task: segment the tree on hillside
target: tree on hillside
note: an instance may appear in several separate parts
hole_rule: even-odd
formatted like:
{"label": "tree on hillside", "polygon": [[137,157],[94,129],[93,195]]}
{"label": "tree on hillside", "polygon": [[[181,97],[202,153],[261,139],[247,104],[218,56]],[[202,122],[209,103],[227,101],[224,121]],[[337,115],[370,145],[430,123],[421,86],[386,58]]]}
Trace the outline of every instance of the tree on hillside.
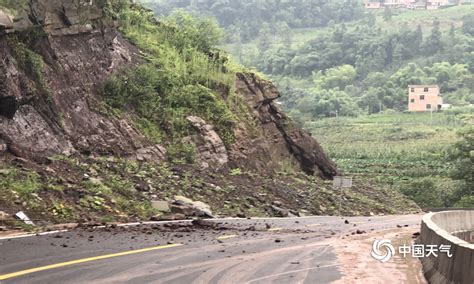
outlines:
{"label": "tree on hillside", "polygon": [[417,51],[419,51],[423,42],[423,31],[421,25],[418,25],[416,30],[415,41],[413,42],[414,48],[416,48]]}
{"label": "tree on hillside", "polygon": [[391,10],[392,9],[386,6],[384,10],[384,12],[383,17],[386,22],[388,22],[392,20],[392,17],[393,15]]}
{"label": "tree on hillside", "polygon": [[223,30],[219,28],[217,22],[211,18],[197,18],[188,13],[180,11],[178,11],[161,20],[171,27],[175,28],[175,30],[171,31],[174,35],[173,39],[176,41],[174,43],[179,50],[183,50],[185,47],[192,46],[201,51],[208,53],[211,49],[219,44],[219,42],[223,35]]}
{"label": "tree on hillside", "polygon": [[279,22],[277,26],[277,31],[280,38],[283,44],[286,48],[291,48],[292,42],[292,32],[290,28],[286,22]]}
{"label": "tree on hillside", "polygon": [[456,37],[455,36],[455,27],[454,23],[451,23],[450,27],[449,36],[452,38]]}
{"label": "tree on hillside", "polygon": [[474,126],[469,126],[459,132],[461,140],[454,145],[453,151],[449,159],[455,163],[455,169],[452,173],[452,177],[455,179],[461,180],[465,183],[459,194],[460,205],[467,205],[474,206],[474,136]]}
{"label": "tree on hillside", "polygon": [[368,13],[367,17],[366,17],[365,21],[367,25],[367,26],[371,27],[375,26],[376,22],[376,17],[374,13]]}
{"label": "tree on hillside", "polygon": [[265,23],[262,27],[259,32],[258,42],[257,43],[258,49],[261,55],[262,54],[266,52],[266,51],[270,49],[271,45],[271,30],[268,24]]}
{"label": "tree on hillside", "polygon": [[320,71],[314,74],[313,75],[313,80],[317,88],[322,89],[335,89],[344,90],[346,86],[353,84],[357,74],[355,68],[350,65],[345,65],[337,67],[326,70],[324,74]]}
{"label": "tree on hillside", "polygon": [[313,117],[322,117],[345,116],[356,116],[360,111],[349,95],[343,91],[340,91],[336,89],[324,90],[312,89],[309,96],[306,96],[300,100],[297,106],[298,112],[309,114]]}
{"label": "tree on hillside", "polygon": [[468,15],[463,18],[463,24],[462,29],[463,33],[472,36],[474,36],[474,14],[470,14],[472,15]]}
{"label": "tree on hillside", "polygon": [[424,45],[424,50],[427,55],[433,55],[443,50],[442,35],[442,34],[440,30],[440,23],[438,19],[433,20],[433,27],[430,35],[426,40],[425,44]]}

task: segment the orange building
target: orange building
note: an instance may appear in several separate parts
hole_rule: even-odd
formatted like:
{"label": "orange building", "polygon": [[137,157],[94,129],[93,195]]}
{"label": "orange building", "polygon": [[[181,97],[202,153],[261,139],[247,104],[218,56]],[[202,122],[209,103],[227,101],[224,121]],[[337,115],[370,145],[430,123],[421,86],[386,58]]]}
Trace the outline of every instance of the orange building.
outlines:
{"label": "orange building", "polygon": [[443,100],[441,96],[440,89],[438,85],[410,85],[408,88],[408,97],[409,101],[408,106],[408,110],[413,112],[432,111],[437,111],[441,109],[443,104]]}

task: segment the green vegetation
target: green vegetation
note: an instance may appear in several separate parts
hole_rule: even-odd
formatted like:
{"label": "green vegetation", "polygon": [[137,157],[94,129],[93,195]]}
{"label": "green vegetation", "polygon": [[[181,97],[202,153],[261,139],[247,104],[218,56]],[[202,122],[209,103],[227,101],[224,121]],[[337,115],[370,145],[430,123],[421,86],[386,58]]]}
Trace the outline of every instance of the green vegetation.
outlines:
{"label": "green vegetation", "polygon": [[[395,32],[381,31],[377,26],[371,27],[360,24],[353,28],[339,26],[319,36],[300,48],[293,50],[280,48],[265,54],[257,65],[266,73],[272,74],[284,93],[282,101],[288,109],[293,111],[292,116],[303,121],[321,116],[352,115],[363,113],[375,113],[389,109],[404,111],[407,105],[407,86],[411,84],[439,84],[446,103],[457,105],[466,105],[474,102],[474,79],[471,47],[474,37],[457,30],[452,35],[440,33],[439,22],[434,20],[432,30],[428,36],[424,36],[420,27],[414,30],[406,26]],[[329,85],[321,84],[321,78],[335,79],[342,68],[351,71],[348,80]]]}
{"label": "green vegetation", "polygon": [[163,0],[140,0],[140,2],[151,8],[161,15],[169,15],[176,9],[180,9],[201,16],[213,16],[227,32],[227,40],[237,40],[243,42],[247,42],[264,33],[266,28],[270,28],[272,34],[282,34],[288,28],[294,29],[307,28],[317,28],[332,24],[335,22],[356,20],[361,18],[364,13],[364,9],[359,0],[339,1],[334,0],[328,1],[281,1],[277,0],[261,1],[234,1],[214,0],[200,1],[197,3],[191,0],[169,1]]}
{"label": "green vegetation", "polygon": [[21,10],[27,5],[28,1],[29,0],[0,0],[0,7],[4,7],[15,13],[17,13]]}
{"label": "green vegetation", "polygon": [[[245,3],[238,1],[229,6],[218,0],[211,0],[195,5],[191,0],[175,3],[156,1],[143,1],[161,15],[166,15],[175,8],[206,15],[213,15],[229,35],[226,39],[224,47],[246,66],[253,66],[271,77],[278,85],[283,94],[280,100],[291,113],[292,117],[301,121],[320,117],[343,116],[352,116],[364,113],[376,113],[389,109],[404,111],[407,105],[406,91],[408,84],[439,84],[446,103],[457,105],[473,104],[474,100],[474,60],[473,54],[474,6],[466,5],[431,11],[405,11],[388,9],[380,11],[366,11],[359,1],[292,2],[270,1],[263,3]],[[350,81],[321,84],[321,77],[336,78],[341,69],[350,70]],[[248,11],[245,15],[238,16],[241,11]]]}
{"label": "green vegetation", "polygon": [[[465,124],[464,116],[451,112],[428,114],[404,114],[390,113],[352,118],[328,118],[312,122],[308,122],[304,125],[313,133],[331,158],[335,160],[339,167],[346,175],[355,175],[357,180],[368,180],[382,188],[399,190],[423,207],[447,207],[455,205],[462,197],[471,195],[461,191],[461,183],[451,178],[451,172],[456,168],[454,160],[458,161],[458,156],[453,160],[450,155],[454,143],[458,141],[456,134]],[[460,177],[472,176],[472,168],[459,165],[457,169],[465,169]],[[466,150],[463,145],[469,145],[466,138],[465,144],[458,144],[463,150],[459,152],[465,159],[459,159],[459,163],[466,163]]]}
{"label": "green vegetation", "polygon": [[159,24],[154,20],[153,13],[139,6],[130,7],[115,2],[108,7],[109,15],[121,20],[123,34],[141,49],[147,62],[131,70],[126,70],[111,77],[102,89],[108,106],[128,112],[132,111],[136,115],[135,124],[153,141],[167,143],[174,160],[183,160],[189,162],[194,160],[194,149],[180,141],[195,130],[185,118],[190,115],[196,115],[213,124],[227,146],[234,141],[232,129],[237,119],[232,112],[234,100],[225,101],[222,97],[230,95],[215,90],[226,90],[231,93],[236,74],[230,68],[225,54],[213,48],[220,38],[221,32],[216,23],[209,19],[196,19],[185,13],[176,13],[161,20]]}
{"label": "green vegetation", "polygon": [[28,172],[22,172],[15,169],[2,169],[0,173],[1,178],[0,183],[0,190],[5,193],[8,192],[19,197],[23,197],[28,198],[32,194],[37,193],[40,187],[39,178],[36,173]]}
{"label": "green vegetation", "polygon": [[22,70],[29,76],[41,85],[42,88],[45,88],[45,84],[42,72],[44,68],[44,62],[42,56],[36,53],[28,47],[28,43],[29,43],[31,39],[27,39],[29,36],[42,36],[35,31],[30,31],[32,32],[27,34],[30,35],[26,37],[19,37],[15,35],[8,36],[8,40],[10,45],[14,47],[14,55],[20,69]]}
{"label": "green vegetation", "polygon": [[[226,31],[223,47],[234,55],[236,59],[248,66],[254,66],[272,79],[278,86],[283,95],[279,100],[297,122],[311,131],[343,171],[374,183],[386,190],[401,191],[422,206],[457,206],[472,204],[472,181],[467,177],[472,176],[469,142],[459,142],[456,133],[465,124],[463,116],[472,117],[472,109],[465,107],[444,113],[424,114],[401,114],[408,107],[407,86],[413,84],[436,84],[440,86],[445,103],[457,106],[466,106],[474,103],[474,5],[457,6],[431,11],[406,11],[395,9],[368,11],[363,8],[362,1],[276,1],[256,2],[234,1],[230,3],[218,0],[202,1],[198,4],[187,0],[176,2],[153,0],[142,0],[160,16],[165,16],[175,9],[213,16]],[[472,137],[462,131],[463,141],[472,141]]]}
{"label": "green vegetation", "polygon": [[145,220],[157,214],[146,197],[136,190],[133,180],[139,178],[148,179],[157,174],[157,170],[148,165],[141,165],[123,160],[119,160],[113,163],[104,159],[86,163],[77,159],[58,156],[52,159],[55,170],[50,169],[47,175],[43,173],[39,174],[25,169],[5,168],[0,168],[0,206],[5,209],[19,207],[44,221],[67,222],[77,220],[84,214],[92,218],[97,218],[101,216],[113,216],[115,221],[125,218],[133,218]]}
{"label": "green vegetation", "polygon": [[474,136],[474,127],[471,125],[466,127],[459,132],[460,141],[456,143],[450,157],[451,161],[454,162],[454,169],[452,173],[452,177],[463,182],[461,189],[458,195],[459,202],[458,200],[457,206],[462,207],[474,207]]}

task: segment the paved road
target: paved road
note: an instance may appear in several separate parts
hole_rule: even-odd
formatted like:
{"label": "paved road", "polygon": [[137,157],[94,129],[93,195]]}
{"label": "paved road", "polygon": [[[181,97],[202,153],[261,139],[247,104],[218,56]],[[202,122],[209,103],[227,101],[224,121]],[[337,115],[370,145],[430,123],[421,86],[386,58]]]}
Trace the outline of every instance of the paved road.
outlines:
{"label": "paved road", "polygon": [[348,235],[355,234],[358,229],[367,233],[397,228],[397,226],[419,226],[421,215],[402,216],[362,217],[345,218],[335,217],[318,217],[271,219],[228,219],[205,221],[198,225],[188,222],[119,227],[95,228],[87,227],[65,232],[41,236],[0,240],[0,283],[330,283],[341,278],[341,270],[332,245]]}

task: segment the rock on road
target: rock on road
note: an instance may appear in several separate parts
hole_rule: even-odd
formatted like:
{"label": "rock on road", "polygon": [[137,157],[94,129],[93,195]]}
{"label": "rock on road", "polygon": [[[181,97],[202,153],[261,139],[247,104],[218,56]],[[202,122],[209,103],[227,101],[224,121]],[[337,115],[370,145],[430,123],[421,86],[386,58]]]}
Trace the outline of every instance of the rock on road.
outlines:
{"label": "rock on road", "polygon": [[[400,216],[352,217],[324,217],[245,219],[219,219],[190,222],[146,224],[135,226],[110,226],[103,228],[85,227],[65,232],[20,238],[0,239],[0,283],[330,283],[334,282],[345,283],[383,283],[383,277],[377,269],[367,269],[366,276],[351,262],[356,261],[362,268],[380,265],[370,258],[370,242],[375,238],[391,232],[394,238],[404,234],[409,235],[417,231],[421,221],[421,214]],[[406,277],[403,264],[384,267],[400,281],[423,283],[418,277]],[[346,256],[345,251],[353,257]],[[361,281],[365,278],[371,281]]]}

